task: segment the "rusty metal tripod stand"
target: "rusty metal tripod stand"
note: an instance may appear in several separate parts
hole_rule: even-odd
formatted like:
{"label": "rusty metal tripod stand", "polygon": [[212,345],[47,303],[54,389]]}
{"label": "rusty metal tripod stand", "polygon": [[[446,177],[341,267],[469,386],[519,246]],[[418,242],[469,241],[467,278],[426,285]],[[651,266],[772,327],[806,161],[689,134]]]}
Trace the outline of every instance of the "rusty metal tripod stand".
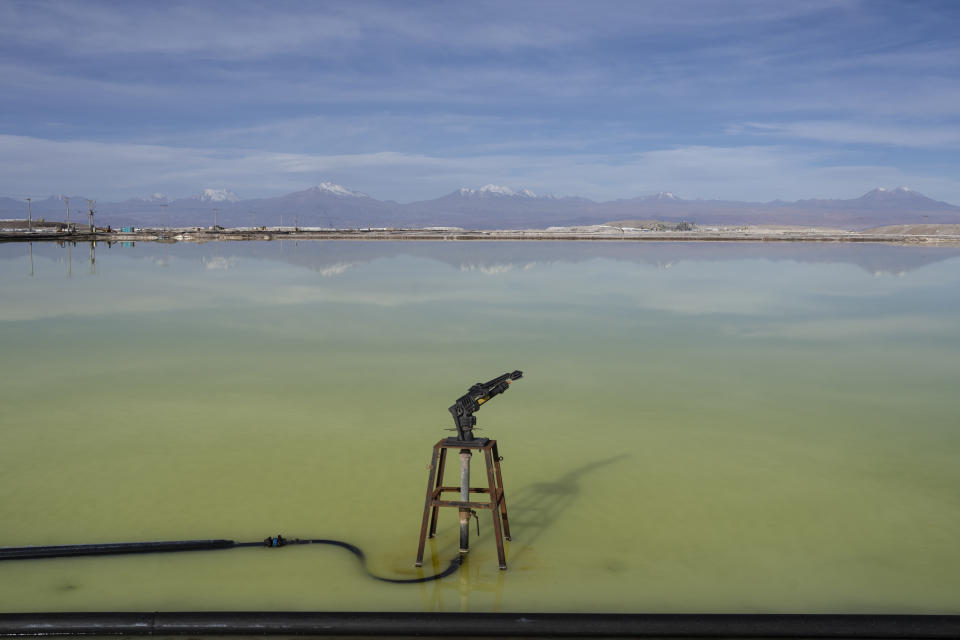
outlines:
{"label": "rusty metal tripod stand", "polygon": [[[463,518],[474,514],[474,509],[487,509],[491,511],[500,570],[507,570],[503,539],[511,540],[507,509],[504,494],[497,440],[481,439],[470,441],[460,441],[454,438],[448,438],[439,441],[434,447],[430,467],[416,562],[416,566],[422,566],[425,542],[428,532],[429,520],[429,537],[435,537],[439,507],[455,507],[461,512],[461,529],[463,532]],[[469,456],[472,449],[483,453],[486,465],[487,487],[469,487],[469,474],[467,470],[466,493],[489,494],[489,502],[465,500],[464,487],[444,486],[443,481],[447,452],[450,448],[459,450],[468,456],[465,465],[469,470]],[[441,495],[446,492],[461,492],[461,500],[444,500]],[[466,552],[463,533],[461,535],[461,553]]]}

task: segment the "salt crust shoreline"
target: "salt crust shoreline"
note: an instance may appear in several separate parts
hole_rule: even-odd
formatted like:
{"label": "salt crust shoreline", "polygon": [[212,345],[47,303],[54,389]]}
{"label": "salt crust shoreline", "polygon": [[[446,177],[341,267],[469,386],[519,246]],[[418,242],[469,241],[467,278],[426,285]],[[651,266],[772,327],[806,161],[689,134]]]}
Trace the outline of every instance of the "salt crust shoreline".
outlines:
{"label": "salt crust shoreline", "polygon": [[468,230],[450,227],[437,227],[422,229],[391,229],[385,228],[351,229],[294,228],[288,227],[217,229],[205,228],[157,229],[139,229],[133,232],[98,231],[35,229],[31,231],[16,229],[0,231],[0,242],[65,241],[105,241],[114,242],[145,241],[178,242],[302,240],[507,241],[581,240],[588,241],[727,242],[861,242],[933,246],[960,246],[960,225],[899,225],[862,231],[781,225],[701,227],[691,231],[657,231],[605,225],[516,230]]}

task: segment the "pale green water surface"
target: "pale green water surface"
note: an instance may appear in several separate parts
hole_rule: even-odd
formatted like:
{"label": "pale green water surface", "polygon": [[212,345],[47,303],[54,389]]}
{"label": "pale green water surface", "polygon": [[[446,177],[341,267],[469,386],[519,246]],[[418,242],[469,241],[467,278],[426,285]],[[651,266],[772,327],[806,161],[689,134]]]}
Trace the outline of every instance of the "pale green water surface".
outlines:
{"label": "pale green water surface", "polygon": [[[435,584],[397,586],[369,580],[351,555],[334,548],[249,549],[164,555],[8,562],[0,564],[0,607],[3,611],[162,610],[293,610],[960,613],[960,397],[960,250],[884,246],[580,243],[263,243],[97,246],[94,266],[87,245],[23,244],[0,244],[0,546],[201,538],[258,540],[272,534],[345,539],[365,549],[374,572],[411,578],[431,447],[450,425],[446,408],[474,382],[520,368],[526,377],[477,413],[483,435],[499,439],[513,534],[506,573],[499,571],[487,513],[464,570]],[[445,510],[424,571],[445,566],[456,552],[455,510]]]}

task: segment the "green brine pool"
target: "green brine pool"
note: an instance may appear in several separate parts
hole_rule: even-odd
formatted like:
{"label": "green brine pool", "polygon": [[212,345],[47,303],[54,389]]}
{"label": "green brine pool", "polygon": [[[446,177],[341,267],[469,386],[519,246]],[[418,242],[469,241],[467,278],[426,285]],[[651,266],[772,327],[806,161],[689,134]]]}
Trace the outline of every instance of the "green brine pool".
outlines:
{"label": "green brine pool", "polygon": [[[364,549],[374,572],[399,578],[419,576],[414,563],[431,449],[452,424],[447,409],[472,383],[520,368],[526,376],[477,413],[481,435],[498,438],[514,540],[507,544],[508,571],[499,571],[487,512],[462,571],[435,583],[396,586],[370,580],[343,549],[308,547],[6,562],[0,564],[0,611],[166,610],[279,610],[960,613],[960,250],[893,246],[550,242],[271,242],[252,243],[96,245],[2,244],[0,252],[0,546],[211,538],[258,540],[270,535],[344,539]],[[438,535],[428,545],[424,574],[444,568],[457,551],[456,511],[442,510]]]}

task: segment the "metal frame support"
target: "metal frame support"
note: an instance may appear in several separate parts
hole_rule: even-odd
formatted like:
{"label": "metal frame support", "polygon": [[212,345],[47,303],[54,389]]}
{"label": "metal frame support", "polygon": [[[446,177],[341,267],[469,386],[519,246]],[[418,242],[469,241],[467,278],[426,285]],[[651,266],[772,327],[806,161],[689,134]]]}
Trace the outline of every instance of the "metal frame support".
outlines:
{"label": "metal frame support", "polygon": [[[501,459],[496,440],[479,440],[474,443],[454,442],[441,440],[434,445],[430,466],[416,562],[416,566],[422,566],[426,537],[435,537],[439,507],[453,507],[460,511],[476,509],[489,509],[492,516],[495,542],[497,547],[499,566],[501,570],[507,569],[503,539],[510,541],[511,537],[500,464]],[[443,486],[443,476],[446,465],[447,453],[448,449],[475,450],[482,452],[486,466],[487,487],[468,487],[468,493],[489,494],[489,502],[462,500],[443,500],[441,494],[449,492],[461,492],[461,486]]]}

